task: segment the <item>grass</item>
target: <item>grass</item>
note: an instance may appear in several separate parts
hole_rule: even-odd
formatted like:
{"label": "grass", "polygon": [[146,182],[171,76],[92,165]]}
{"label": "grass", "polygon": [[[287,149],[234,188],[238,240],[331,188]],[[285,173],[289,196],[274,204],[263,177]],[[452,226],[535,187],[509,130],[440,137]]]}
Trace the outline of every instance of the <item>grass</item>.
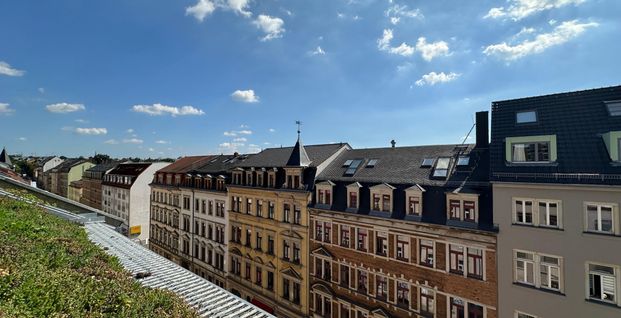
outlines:
{"label": "grass", "polygon": [[172,292],[140,286],[120,265],[117,260],[89,241],[83,228],[77,225],[48,214],[31,204],[0,197],[0,317],[197,317],[195,311]]}

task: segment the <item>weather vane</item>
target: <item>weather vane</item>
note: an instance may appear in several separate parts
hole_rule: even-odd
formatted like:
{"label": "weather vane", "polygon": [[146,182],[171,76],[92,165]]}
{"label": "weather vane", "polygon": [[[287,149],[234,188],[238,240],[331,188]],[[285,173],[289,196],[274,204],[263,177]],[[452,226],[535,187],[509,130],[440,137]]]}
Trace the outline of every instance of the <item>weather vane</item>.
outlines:
{"label": "weather vane", "polygon": [[296,123],[298,127],[297,131],[298,135],[298,139],[300,137],[301,129],[302,122],[298,120],[297,119]]}

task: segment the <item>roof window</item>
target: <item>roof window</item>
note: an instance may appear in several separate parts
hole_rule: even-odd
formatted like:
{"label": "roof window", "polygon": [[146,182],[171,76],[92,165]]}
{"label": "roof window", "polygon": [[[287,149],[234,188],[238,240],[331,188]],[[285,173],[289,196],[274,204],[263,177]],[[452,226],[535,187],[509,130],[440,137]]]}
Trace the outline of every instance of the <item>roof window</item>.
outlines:
{"label": "roof window", "polygon": [[351,164],[353,160],[349,159],[350,160],[346,160],[343,165],[343,167],[349,167]]}
{"label": "roof window", "polygon": [[345,175],[351,176],[354,175],[357,169],[360,165],[362,162],[362,160],[358,159],[354,160],[352,160],[352,161],[345,173]]}
{"label": "roof window", "polygon": [[366,167],[371,168],[375,166],[377,164],[378,160],[379,159],[370,159],[367,164]]}
{"label": "roof window", "polygon": [[434,158],[424,158],[421,164],[422,167],[430,167],[432,166],[434,162]]}
{"label": "roof window", "polygon": [[450,164],[451,159],[449,158],[438,158],[433,174],[434,177],[446,177],[448,173],[448,169]]}
{"label": "roof window", "polygon": [[520,124],[523,123],[532,123],[537,122],[537,115],[536,111],[532,110],[530,111],[525,111],[517,112],[516,115],[516,123]]}
{"label": "roof window", "polygon": [[604,102],[606,105],[610,116],[621,116],[621,100],[616,100],[618,101],[610,101]]}
{"label": "roof window", "polygon": [[458,159],[457,165],[460,166],[467,166],[469,163],[469,156],[460,156]]}

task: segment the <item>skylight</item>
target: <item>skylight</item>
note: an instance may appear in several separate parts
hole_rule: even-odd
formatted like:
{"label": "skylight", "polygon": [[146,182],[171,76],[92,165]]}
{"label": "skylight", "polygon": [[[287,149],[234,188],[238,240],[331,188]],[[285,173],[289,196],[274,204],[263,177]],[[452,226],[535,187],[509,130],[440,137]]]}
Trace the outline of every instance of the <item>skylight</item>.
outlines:
{"label": "skylight", "polygon": [[367,164],[366,167],[373,167],[377,164],[378,160],[379,159],[370,159]]}
{"label": "skylight", "polygon": [[467,166],[469,163],[469,157],[467,156],[460,156],[457,163],[458,166]]}
{"label": "skylight", "polygon": [[424,158],[421,164],[422,167],[431,167],[433,165],[434,159],[435,158]]}
{"label": "skylight", "polygon": [[433,174],[434,177],[446,177],[448,173],[448,169],[450,164],[451,159],[449,158],[438,158]]}
{"label": "skylight", "polygon": [[621,116],[621,100],[616,100],[618,101],[613,101],[605,102],[605,103],[607,106],[610,116]]}
{"label": "skylight", "polygon": [[358,159],[354,160],[352,160],[352,161],[345,173],[345,175],[347,175],[352,176],[356,171],[362,162],[362,160]]}
{"label": "skylight", "polygon": [[351,164],[353,160],[346,160],[343,165],[343,167],[349,167]]}
{"label": "skylight", "polygon": [[532,123],[537,122],[537,113],[534,111],[524,111],[520,112],[516,112],[516,123]]}

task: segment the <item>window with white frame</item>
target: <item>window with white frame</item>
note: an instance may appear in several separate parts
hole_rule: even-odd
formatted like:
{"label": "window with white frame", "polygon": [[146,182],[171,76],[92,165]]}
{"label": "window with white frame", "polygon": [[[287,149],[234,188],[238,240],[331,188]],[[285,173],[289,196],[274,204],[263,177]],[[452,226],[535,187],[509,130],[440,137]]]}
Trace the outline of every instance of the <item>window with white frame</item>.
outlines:
{"label": "window with white frame", "polygon": [[319,315],[323,317],[332,317],[331,310],[332,312],[332,301],[331,297],[316,292],[314,293],[315,295],[314,312]]}
{"label": "window with white frame", "polygon": [[558,218],[559,211],[558,202],[554,201],[545,201],[541,200],[538,202],[539,224],[540,226],[553,227],[559,227]]}
{"label": "window with white frame", "polygon": [[420,310],[421,314],[429,316],[433,316],[435,313],[435,295],[434,291],[430,288],[421,287],[420,290]]}
{"label": "window with white frame", "polygon": [[419,262],[420,264],[425,266],[432,267],[434,266],[434,242],[430,240],[420,239],[419,244],[419,256],[420,254]]}
{"label": "window with white frame", "polygon": [[533,201],[529,200],[514,200],[515,212],[515,222],[520,224],[524,224],[533,225]]}
{"label": "window with white frame", "polygon": [[447,194],[447,218],[451,220],[471,222],[478,222],[478,196],[471,194]]}
{"label": "window with white frame", "polygon": [[540,142],[517,142],[511,144],[512,154],[512,162],[550,162],[550,141],[542,141]]}
{"label": "window with white frame", "polygon": [[349,288],[350,284],[350,268],[346,265],[341,264],[339,267],[339,281],[341,286],[347,288]]}
{"label": "window with white frame", "polygon": [[331,264],[330,260],[324,259],[319,257],[315,257],[315,277],[321,279],[328,281],[332,280],[331,279]]}
{"label": "window with white frame", "polygon": [[350,227],[346,225],[341,225],[339,226],[340,236],[340,246],[348,248],[350,247]]}
{"label": "window with white frame", "polygon": [[404,308],[409,308],[410,298],[410,287],[408,282],[404,281],[397,281],[397,306]]}
{"label": "window with white frame", "polygon": [[617,290],[618,268],[610,266],[591,263],[588,263],[588,298],[594,300],[612,303],[617,303]]}
{"label": "window with white frame", "polygon": [[516,224],[552,228],[562,228],[562,214],[561,201],[558,200],[523,198],[513,198],[513,222]]}
{"label": "window with white frame", "polygon": [[534,287],[560,292],[563,292],[563,284],[562,279],[563,271],[562,258],[558,256],[537,253],[524,251],[514,251],[514,260],[515,282],[530,285]]}
{"label": "window with white frame", "polygon": [[396,254],[395,254],[397,259],[400,260],[408,262],[410,257],[410,240],[409,236],[397,235]]}
{"label": "window with white frame", "polygon": [[514,317],[517,318],[538,318],[538,317],[533,315],[518,311],[515,311],[515,313]]}
{"label": "window with white frame", "polygon": [[368,276],[366,271],[358,269],[356,272],[357,276],[357,286],[356,284],[357,289],[360,293],[367,294],[368,290]]}
{"label": "window with white frame", "polygon": [[365,252],[367,251],[368,237],[368,231],[365,229],[357,228],[356,246],[359,251],[363,251]]}
{"label": "window with white frame", "polygon": [[615,209],[615,205],[611,204],[593,203],[586,203],[586,217],[585,215],[586,222],[585,227],[587,232],[592,232],[608,234],[614,234],[617,230],[615,226],[615,215],[614,217]]}
{"label": "window with white frame", "polygon": [[385,232],[376,232],[375,243],[375,253],[378,255],[382,256],[386,256],[387,255],[388,245],[388,234]]}
{"label": "window with white frame", "polygon": [[375,294],[378,299],[385,301],[387,300],[388,290],[388,280],[385,276],[375,275],[376,279],[375,284],[376,289]]}

